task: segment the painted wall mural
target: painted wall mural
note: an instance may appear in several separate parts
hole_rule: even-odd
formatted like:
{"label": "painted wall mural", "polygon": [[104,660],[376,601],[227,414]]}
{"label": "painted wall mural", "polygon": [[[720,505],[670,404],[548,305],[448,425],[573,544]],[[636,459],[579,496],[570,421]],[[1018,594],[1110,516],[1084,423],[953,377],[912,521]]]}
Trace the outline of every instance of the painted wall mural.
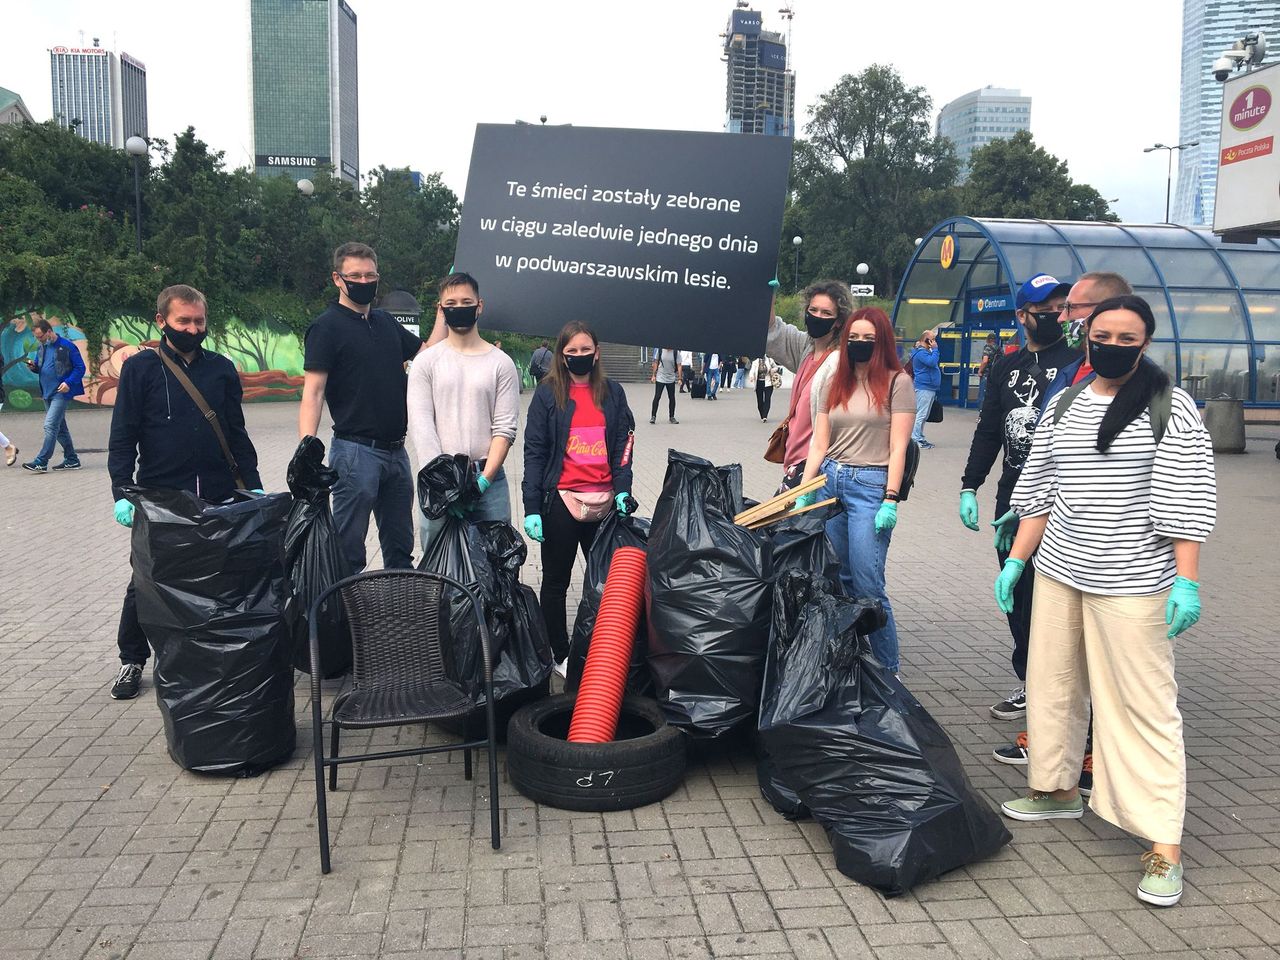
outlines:
{"label": "painted wall mural", "polygon": [[[40,409],[39,379],[22,361],[35,358],[39,346],[30,325],[41,316],[49,320],[56,330],[79,348],[91,373],[85,379],[86,394],[79,401],[96,405],[112,406],[123,363],[141,349],[159,346],[158,330],[151,318],[123,315],[114,319],[99,354],[96,373],[90,359],[90,345],[69,311],[49,306],[19,312],[6,319],[0,330],[0,371],[8,397],[6,404],[17,409]],[[209,347],[230,358],[238,369],[246,402],[299,400],[303,381],[303,351],[296,337],[283,325],[271,321],[250,327],[234,317],[218,335],[209,336]]]}

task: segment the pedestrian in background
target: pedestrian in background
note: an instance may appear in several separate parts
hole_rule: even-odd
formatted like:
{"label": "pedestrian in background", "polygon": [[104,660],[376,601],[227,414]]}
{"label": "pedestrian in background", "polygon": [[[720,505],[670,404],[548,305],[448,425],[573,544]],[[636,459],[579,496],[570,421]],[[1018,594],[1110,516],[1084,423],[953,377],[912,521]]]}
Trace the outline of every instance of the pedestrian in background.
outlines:
{"label": "pedestrian in background", "polygon": [[720,355],[716,353],[704,353],[703,358],[703,367],[707,383],[706,400],[715,400],[720,385],[721,369]]}
{"label": "pedestrian in background", "polygon": [[540,383],[546,376],[552,364],[552,355],[547,343],[544,339],[532,354],[529,369],[536,383]]}
{"label": "pedestrian in background", "polygon": [[999,353],[997,334],[991,333],[986,336],[977,373],[979,384],[977,403],[978,409],[982,407],[987,385],[987,380],[991,365]]}
{"label": "pedestrian in background", "polygon": [[912,387],[899,362],[893,328],[883,309],[864,308],[854,311],[840,332],[844,348],[838,352],[835,371],[823,387],[802,480],[807,481],[822,475],[827,479],[820,493],[803,494],[796,507],[808,506],[820,499],[838,498],[844,509],[826,525],[827,537],[841,561],[840,579],[848,596],[878,598],[886,615],[886,625],[869,636],[874,656],[889,671],[896,674],[900,666],[896,624],[886,588],[885,566],[897,512],[915,406]]}
{"label": "pedestrian in background", "polygon": [[74,470],[81,467],[66,420],[67,407],[73,398],[84,395],[83,378],[87,368],[78,348],[68,339],[58,334],[46,318],[42,317],[32,322],[33,332],[40,346],[35,361],[28,361],[29,369],[39,376],[40,389],[46,412],[43,425],[43,444],[33,460],[23,464],[23,469],[35,473],[45,473],[50,469],[48,464],[58,444],[63,450],[63,461],[51,468],[55,471]]}
{"label": "pedestrian in background", "polygon": [[743,389],[746,385],[747,376],[750,365],[750,359],[745,356],[737,356],[734,361],[735,371],[733,381],[733,389]]}
{"label": "pedestrian in background", "polygon": [[[202,347],[207,334],[207,302],[201,291],[186,285],[172,285],[158,295],[155,321],[163,338],[158,348],[141,350],[123,364],[112,411],[108,458],[115,519],[121,526],[132,527],[135,509],[124,492],[130,486],[188,491],[210,503],[222,503],[232,498],[238,485],[262,493],[255,449],[244,425],[241,380],[231,359]],[[131,579],[126,589],[117,634],[120,668],[109,695],[115,700],[133,699],[138,695],[150,647],[138,620],[135,588]],[[214,416],[206,417],[196,396]]]}
{"label": "pedestrian in background", "polygon": [[599,341],[588,325],[573,320],[562,329],[556,341],[555,360],[544,382],[535,391],[527,414],[522,487],[526,535],[542,544],[542,578],[540,602],[557,671],[563,676],[569,650],[566,597],[577,552],[587,557],[600,523],[613,510],[625,517],[629,512],[635,422],[622,386],[608,378],[600,362]]}
{"label": "pedestrian in background", "polygon": [[654,425],[663,391],[667,392],[670,424],[678,424],[675,414],[676,404],[675,394],[679,368],[679,351],[666,348],[654,348],[650,380],[655,386],[649,423]]}
{"label": "pedestrian in background", "polygon": [[775,381],[780,375],[778,365],[770,358],[766,356],[759,358],[752,363],[747,379],[754,387],[757,401],[757,407],[761,422],[766,422],[771,408],[771,402]]}
{"label": "pedestrian in background", "polygon": [[680,387],[680,392],[683,393],[690,389],[692,385],[694,372],[693,363],[693,351],[681,350],[679,356],[681,372]]}
{"label": "pedestrian in background", "polygon": [[[13,466],[17,459],[20,452],[18,447],[2,432],[0,432],[0,445],[3,449],[6,466]],[[0,369],[0,411],[2,411],[4,403],[6,399],[6,394],[3,382],[3,373]]]}
{"label": "pedestrian in background", "polygon": [[1011,500],[1020,522],[1010,556],[996,582],[996,601],[1005,612],[1012,608],[1012,592],[1033,552],[1037,556],[1027,679],[1027,715],[1032,745],[1028,766],[1029,796],[1002,804],[1002,813],[1020,821],[1082,818],[1083,805],[1077,786],[1091,707],[1094,713],[1094,785],[1089,806],[1105,820],[1153,843],[1144,856],[1137,898],[1157,906],[1176,905],[1184,890],[1181,846],[1186,798],[1185,750],[1174,665],[1173,640],[1200,619],[1198,556],[1216,521],[1216,478],[1210,441],[1193,399],[1146,357],[1157,324],[1149,304],[1138,296],[1124,296],[1101,301],[1085,324],[1088,355],[1096,378],[1059,393],[1046,412]]}
{"label": "pedestrian in background", "polygon": [[917,341],[910,357],[910,363],[912,367],[916,405],[916,415],[911,439],[915,440],[922,448],[928,449],[935,446],[924,438],[924,426],[941,384],[941,376],[935,331],[926,330]]}

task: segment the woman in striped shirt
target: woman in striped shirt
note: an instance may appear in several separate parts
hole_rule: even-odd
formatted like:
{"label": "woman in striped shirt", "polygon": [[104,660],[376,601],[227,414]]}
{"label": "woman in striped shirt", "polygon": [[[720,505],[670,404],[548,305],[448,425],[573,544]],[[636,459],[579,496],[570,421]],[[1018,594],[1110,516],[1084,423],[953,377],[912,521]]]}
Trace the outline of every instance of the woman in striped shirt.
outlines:
{"label": "woman in striped shirt", "polygon": [[1186,797],[1185,755],[1174,671],[1173,639],[1199,619],[1198,556],[1216,518],[1216,483],[1210,442],[1192,399],[1145,357],[1156,325],[1149,304],[1138,296],[1123,296],[1099,303],[1087,322],[1088,355],[1097,378],[1062,392],[1049,405],[1012,498],[1012,507],[1022,519],[1010,557],[996,583],[996,599],[1004,610],[1027,560],[1037,551],[1027,680],[1030,796],[1003,804],[1003,813],[1019,821],[1082,817],[1084,808],[1077,789],[1091,702],[1094,713],[1094,788],[1089,805],[1103,818],[1152,842],[1137,897],[1160,907],[1176,904],[1183,890],[1180,848]]}

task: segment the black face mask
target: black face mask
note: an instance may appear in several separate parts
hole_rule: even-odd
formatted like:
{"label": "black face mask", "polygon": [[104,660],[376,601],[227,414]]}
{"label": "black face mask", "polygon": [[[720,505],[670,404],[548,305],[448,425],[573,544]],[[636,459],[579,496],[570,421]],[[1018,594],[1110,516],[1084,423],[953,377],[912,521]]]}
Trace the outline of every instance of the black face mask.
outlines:
{"label": "black face mask", "polygon": [[207,330],[197,333],[193,333],[164,326],[162,331],[164,336],[169,342],[173,349],[180,353],[186,354],[194,352],[204,341],[207,336]]}
{"label": "black face mask", "polygon": [[1058,318],[1062,315],[1060,311],[1033,312],[1034,327],[1028,329],[1028,333],[1033,341],[1042,346],[1047,346],[1055,343],[1063,337],[1063,330]]}
{"label": "black face mask", "polygon": [[370,305],[376,297],[378,285],[378,281],[362,282],[356,282],[344,279],[347,297],[354,303],[361,306]]}
{"label": "black face mask", "polygon": [[836,322],[834,318],[823,318],[807,311],[804,316],[806,329],[809,335],[815,339],[820,339],[828,334]]}
{"label": "black face mask", "polygon": [[445,306],[441,308],[445,322],[451,328],[458,331],[464,331],[474,326],[477,320],[478,305],[471,305],[467,306]]}
{"label": "black face mask", "polygon": [[854,340],[846,342],[846,350],[850,361],[854,363],[866,362],[870,360],[875,350],[875,341]]}
{"label": "black face mask", "polygon": [[569,355],[565,356],[566,367],[571,374],[582,376],[589,375],[594,368],[596,361],[596,357],[593,353],[588,355]]}
{"label": "black face mask", "polygon": [[1124,376],[1136,367],[1142,352],[1142,345],[1124,346],[1089,341],[1088,350],[1090,364],[1098,376],[1107,379],[1117,379]]}

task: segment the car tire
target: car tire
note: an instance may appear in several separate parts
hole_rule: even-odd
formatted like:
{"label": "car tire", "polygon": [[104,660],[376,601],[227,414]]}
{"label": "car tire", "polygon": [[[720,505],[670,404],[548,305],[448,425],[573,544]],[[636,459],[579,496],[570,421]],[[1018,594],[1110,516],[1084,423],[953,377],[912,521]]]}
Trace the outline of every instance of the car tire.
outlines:
{"label": "car tire", "polygon": [[668,724],[658,704],[653,699],[630,696],[623,699],[617,737],[613,742],[592,744],[571,743],[566,740],[576,696],[562,693],[519,709],[510,720],[507,739],[507,768],[510,781],[519,792],[538,803],[574,811],[606,812],[634,808],[661,801],[682,783],[687,763],[685,735]]}

